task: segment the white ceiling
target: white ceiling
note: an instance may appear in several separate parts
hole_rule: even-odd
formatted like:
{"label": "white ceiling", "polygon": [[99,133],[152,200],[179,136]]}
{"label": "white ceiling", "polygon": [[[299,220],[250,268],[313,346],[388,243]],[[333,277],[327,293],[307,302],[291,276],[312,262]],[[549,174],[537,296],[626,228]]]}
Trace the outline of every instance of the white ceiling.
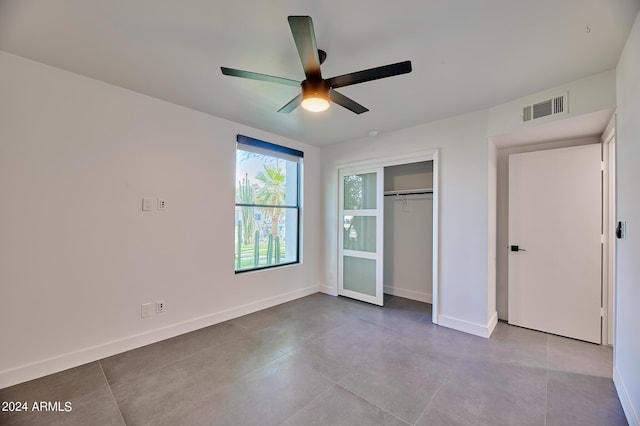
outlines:
{"label": "white ceiling", "polygon": [[[419,0],[394,2],[387,0],[295,1],[135,0],[0,0],[0,49],[15,54],[280,135],[320,146],[366,136],[370,130],[390,131],[496,105],[615,67],[640,5],[640,0]],[[327,112],[314,114],[299,108],[289,115],[275,112],[299,92],[296,88],[221,75],[220,65],[300,80],[304,76],[286,18],[290,15],[309,15],[313,18],[318,46],[329,54],[322,68],[324,78],[405,60],[412,60],[413,73],[342,88],[340,91],[371,110],[359,116],[334,104]]]}

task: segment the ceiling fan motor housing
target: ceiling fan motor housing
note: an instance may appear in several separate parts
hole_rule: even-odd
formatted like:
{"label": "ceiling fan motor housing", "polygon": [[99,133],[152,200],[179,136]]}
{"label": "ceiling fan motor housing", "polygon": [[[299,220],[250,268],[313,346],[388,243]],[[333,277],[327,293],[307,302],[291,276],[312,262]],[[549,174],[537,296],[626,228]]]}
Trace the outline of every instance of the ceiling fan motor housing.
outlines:
{"label": "ceiling fan motor housing", "polygon": [[326,81],[321,79],[316,81],[307,79],[301,83],[302,93],[303,100],[310,97],[319,98],[323,98],[328,99],[328,93],[330,89],[330,85]]}

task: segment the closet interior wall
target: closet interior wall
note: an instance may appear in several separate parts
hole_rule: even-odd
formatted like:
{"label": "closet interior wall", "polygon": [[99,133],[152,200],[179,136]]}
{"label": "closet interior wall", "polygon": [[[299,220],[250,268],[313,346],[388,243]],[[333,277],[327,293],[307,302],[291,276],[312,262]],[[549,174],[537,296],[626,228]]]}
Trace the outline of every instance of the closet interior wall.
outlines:
{"label": "closet interior wall", "polygon": [[[383,280],[385,293],[428,303],[432,302],[433,195],[423,190],[433,187],[433,160],[386,167],[384,168],[384,269]],[[417,193],[404,195],[389,195],[389,191],[413,191]]]}

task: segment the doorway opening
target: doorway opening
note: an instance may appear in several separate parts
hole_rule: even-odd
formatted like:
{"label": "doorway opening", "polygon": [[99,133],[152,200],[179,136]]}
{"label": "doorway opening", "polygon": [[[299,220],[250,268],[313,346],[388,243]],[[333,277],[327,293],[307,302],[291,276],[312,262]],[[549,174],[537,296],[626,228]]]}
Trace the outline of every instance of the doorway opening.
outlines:
{"label": "doorway opening", "polygon": [[[509,322],[509,294],[508,281],[509,270],[508,263],[512,242],[508,232],[509,214],[508,202],[509,168],[509,155],[514,154],[593,144],[599,144],[602,150],[601,154],[602,166],[600,187],[602,195],[602,212],[601,237],[603,241],[601,259],[598,263],[602,262],[600,295],[602,311],[601,326],[601,344],[606,345],[613,345],[614,341],[613,335],[615,282],[614,274],[615,242],[615,181],[615,114],[607,125],[603,124],[601,133],[590,136],[558,139],[549,134],[546,139],[524,143],[515,134],[510,144],[507,137],[501,139],[497,151],[497,281],[496,304],[500,320]],[[519,245],[527,249],[523,243]],[[570,314],[569,308],[566,314]]]}
{"label": "doorway opening", "polygon": [[346,164],[338,166],[339,185],[338,294],[383,306],[385,293],[432,304],[432,322],[438,324],[438,150],[430,150],[416,153]]}

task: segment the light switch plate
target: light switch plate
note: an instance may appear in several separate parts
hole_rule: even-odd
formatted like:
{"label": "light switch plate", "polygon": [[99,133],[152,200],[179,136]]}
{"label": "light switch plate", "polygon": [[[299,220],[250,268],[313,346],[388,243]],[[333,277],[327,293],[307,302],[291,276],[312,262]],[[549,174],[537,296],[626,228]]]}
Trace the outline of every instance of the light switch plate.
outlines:
{"label": "light switch plate", "polygon": [[141,318],[148,317],[152,315],[152,308],[153,304],[151,303],[145,303],[141,305]]}
{"label": "light switch plate", "polygon": [[154,199],[152,198],[143,198],[142,201],[142,211],[152,211],[154,206]]}

